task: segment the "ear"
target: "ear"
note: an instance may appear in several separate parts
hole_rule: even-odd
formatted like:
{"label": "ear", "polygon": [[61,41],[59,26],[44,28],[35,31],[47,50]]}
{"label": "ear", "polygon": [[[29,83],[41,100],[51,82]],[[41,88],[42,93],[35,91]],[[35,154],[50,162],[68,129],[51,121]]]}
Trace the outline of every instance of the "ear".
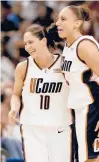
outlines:
{"label": "ear", "polygon": [[43,40],[41,40],[43,44],[47,44],[47,40],[44,36],[44,38],[41,39]]}
{"label": "ear", "polygon": [[83,21],[81,20],[77,20],[75,24],[75,28],[78,28],[76,29],[80,28],[81,24],[82,26]]}

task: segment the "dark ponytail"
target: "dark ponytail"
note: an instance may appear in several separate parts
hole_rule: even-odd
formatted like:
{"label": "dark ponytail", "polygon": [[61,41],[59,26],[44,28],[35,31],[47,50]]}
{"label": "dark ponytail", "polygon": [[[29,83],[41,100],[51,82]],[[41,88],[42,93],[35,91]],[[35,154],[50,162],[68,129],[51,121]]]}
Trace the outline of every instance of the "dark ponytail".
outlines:
{"label": "dark ponytail", "polygon": [[56,46],[56,42],[61,42],[62,40],[58,35],[57,27],[54,22],[52,25],[51,23],[51,26],[46,29],[45,36],[47,39],[47,46],[50,47],[55,48]]}

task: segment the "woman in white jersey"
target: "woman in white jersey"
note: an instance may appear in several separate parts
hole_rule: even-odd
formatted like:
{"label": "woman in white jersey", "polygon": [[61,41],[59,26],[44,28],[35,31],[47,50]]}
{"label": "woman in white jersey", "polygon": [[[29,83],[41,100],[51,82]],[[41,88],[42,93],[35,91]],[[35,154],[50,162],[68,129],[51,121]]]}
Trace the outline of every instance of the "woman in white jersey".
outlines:
{"label": "woman in white jersey", "polygon": [[68,108],[74,109],[75,113],[75,122],[78,145],[79,157],[79,162],[83,162],[87,160],[88,159],[96,159],[99,154],[99,148],[95,147],[97,146],[93,144],[99,141],[94,139],[98,138],[97,137],[99,128],[99,73],[99,45],[97,41],[91,36],[85,35],[87,36],[83,36],[81,33],[81,29],[83,25],[84,21],[86,21],[90,20],[90,14],[88,9],[84,6],[76,6],[72,5],[64,8],[59,14],[58,19],[56,23],[58,29],[58,33],[60,37],[60,38],[64,38],[66,39],[66,43],[63,51],[62,60],[62,70],[65,75],[66,79],[68,80],[70,89],[69,93],[68,104]]}
{"label": "woman in white jersey", "polygon": [[23,107],[21,111],[20,116],[21,131],[23,140],[24,148],[24,157],[27,162],[71,162],[71,130],[69,125],[71,124],[71,116],[69,109],[66,109],[67,107],[68,86],[61,71],[61,58],[59,54],[54,55],[49,52],[48,47],[54,47],[54,42],[59,38],[57,34],[56,36],[54,30],[55,26],[46,31],[40,26],[36,24],[34,24],[27,29],[24,35],[24,39],[25,49],[30,55],[27,60],[18,64],[15,71],[15,78],[14,89],[11,101],[11,110],[9,114],[9,119],[11,123],[15,123],[16,116],[19,111],[20,107],[20,97],[22,94],[22,99]]}

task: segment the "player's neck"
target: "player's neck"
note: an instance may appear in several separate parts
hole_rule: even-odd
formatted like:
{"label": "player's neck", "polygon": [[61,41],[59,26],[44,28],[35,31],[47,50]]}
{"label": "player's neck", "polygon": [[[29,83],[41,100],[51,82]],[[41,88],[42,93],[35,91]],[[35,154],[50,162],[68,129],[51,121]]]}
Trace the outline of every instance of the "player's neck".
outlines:
{"label": "player's neck", "polygon": [[83,35],[79,32],[74,32],[72,35],[67,38],[67,46],[70,47],[78,38],[82,36]]}
{"label": "player's neck", "polygon": [[36,63],[40,66],[38,67],[41,67],[42,69],[45,68],[51,67],[50,66],[54,61],[53,55],[48,51],[49,52],[45,52],[45,51],[41,53],[44,53],[40,56],[35,58]]}

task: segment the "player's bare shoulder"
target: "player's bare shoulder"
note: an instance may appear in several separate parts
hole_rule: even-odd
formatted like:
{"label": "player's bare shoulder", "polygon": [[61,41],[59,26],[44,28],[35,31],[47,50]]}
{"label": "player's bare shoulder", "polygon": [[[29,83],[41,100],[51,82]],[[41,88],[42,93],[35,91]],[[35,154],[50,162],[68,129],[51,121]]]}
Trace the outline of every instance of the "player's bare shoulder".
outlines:
{"label": "player's bare shoulder", "polygon": [[18,64],[16,67],[15,72],[15,76],[16,76],[22,79],[23,81],[24,79],[27,67],[27,60],[24,61],[19,63]]}

